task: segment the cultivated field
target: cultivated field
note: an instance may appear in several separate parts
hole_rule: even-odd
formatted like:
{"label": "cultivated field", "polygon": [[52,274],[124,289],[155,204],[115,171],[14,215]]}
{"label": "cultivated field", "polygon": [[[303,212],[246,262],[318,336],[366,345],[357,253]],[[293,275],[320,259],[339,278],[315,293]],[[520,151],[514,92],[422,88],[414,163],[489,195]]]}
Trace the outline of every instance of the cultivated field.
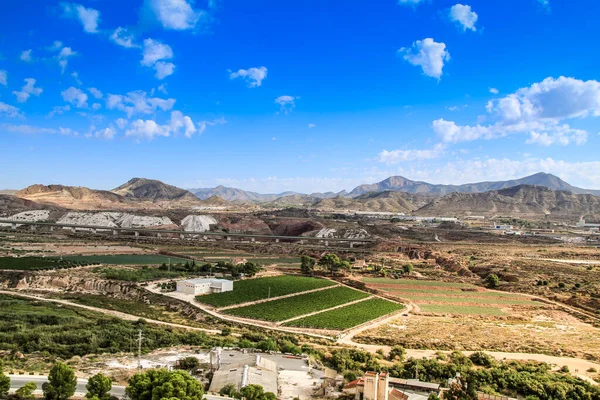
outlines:
{"label": "cultivated field", "polygon": [[224,313],[246,318],[257,319],[269,321],[282,321],[299,316],[323,310],[368,297],[368,294],[346,287],[335,287],[326,290],[304,294],[258,304],[237,308],[229,309]]}
{"label": "cultivated field", "polygon": [[289,322],[284,325],[290,326],[308,328],[338,330],[345,330],[399,310],[403,308],[402,305],[378,298],[374,298],[347,306],[324,312]]}
{"label": "cultivated field", "polygon": [[272,297],[277,297],[335,285],[330,281],[322,279],[298,276],[276,276],[238,281],[234,283],[234,290],[230,292],[212,294],[195,297],[199,302],[215,306],[216,307],[222,307],[265,299]]}
{"label": "cultivated field", "polygon": [[499,316],[507,315],[506,309],[515,306],[536,308],[541,307],[541,303],[533,301],[527,297],[516,294],[503,293],[487,290],[470,284],[400,279],[370,278],[362,279],[369,287],[387,292],[399,298],[411,300],[423,312],[439,314]]}

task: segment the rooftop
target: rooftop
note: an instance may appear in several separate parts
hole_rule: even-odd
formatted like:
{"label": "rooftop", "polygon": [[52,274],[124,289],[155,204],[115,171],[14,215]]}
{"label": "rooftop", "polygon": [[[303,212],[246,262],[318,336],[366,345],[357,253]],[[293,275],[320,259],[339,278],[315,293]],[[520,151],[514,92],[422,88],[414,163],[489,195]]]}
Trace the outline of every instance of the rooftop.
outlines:
{"label": "rooftop", "polygon": [[184,282],[194,284],[213,283],[223,282],[227,282],[229,281],[225,279],[211,278],[198,278],[194,279],[184,280]]}

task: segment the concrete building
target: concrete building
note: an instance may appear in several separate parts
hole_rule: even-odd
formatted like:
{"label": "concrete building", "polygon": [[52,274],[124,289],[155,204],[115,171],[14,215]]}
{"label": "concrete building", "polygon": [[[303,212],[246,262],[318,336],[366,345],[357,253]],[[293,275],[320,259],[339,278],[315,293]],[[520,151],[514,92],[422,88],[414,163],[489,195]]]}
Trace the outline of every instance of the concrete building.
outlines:
{"label": "concrete building", "polygon": [[586,223],[586,222],[583,216],[582,216],[578,222],[576,226],[576,227],[581,228],[586,228],[592,230],[599,230],[600,228],[600,224],[596,223]]}
{"label": "concrete building", "polygon": [[427,400],[431,393],[439,394],[441,385],[412,379],[406,379],[390,378],[387,372],[378,373],[374,372],[368,372],[361,378],[349,383],[343,388],[343,392],[349,394],[354,394],[356,400]]}
{"label": "concrete building", "polygon": [[277,363],[255,354],[248,357],[237,362],[226,364],[221,364],[219,369],[215,371],[209,389],[209,393],[218,393],[222,388],[228,384],[234,384],[238,391],[242,388],[248,385],[254,384],[262,386],[265,392],[278,393],[278,386]]}
{"label": "concrete building", "polygon": [[191,294],[195,295],[226,292],[233,290],[233,281],[223,279],[207,278],[200,278],[198,279],[194,279],[179,281],[177,283],[177,291],[179,292]]}

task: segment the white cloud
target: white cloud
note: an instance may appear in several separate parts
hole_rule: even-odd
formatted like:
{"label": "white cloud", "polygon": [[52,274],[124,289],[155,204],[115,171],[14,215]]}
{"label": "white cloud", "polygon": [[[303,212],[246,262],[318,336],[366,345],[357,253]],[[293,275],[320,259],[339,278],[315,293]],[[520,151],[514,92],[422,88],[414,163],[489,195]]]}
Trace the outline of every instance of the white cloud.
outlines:
{"label": "white cloud", "polygon": [[171,62],[167,62],[159,61],[154,66],[154,67],[156,71],[155,77],[160,80],[164,79],[164,78],[173,74],[175,69],[175,65]]}
{"label": "white cloud", "polygon": [[[59,133],[56,129],[37,127],[29,125],[20,125],[2,124],[0,126],[0,130],[13,133],[28,134],[36,134],[55,133]],[[1,107],[2,102],[0,106]]]}
{"label": "white cloud", "polygon": [[158,86],[157,90],[162,93],[166,95],[168,95],[167,88],[166,84],[162,84]]}
{"label": "white cloud", "polygon": [[236,72],[230,71],[230,79],[234,79],[240,77],[246,81],[248,87],[252,88],[261,86],[262,80],[266,79],[267,75],[267,68],[263,66],[257,68],[253,67],[248,69],[240,69]]}
{"label": "white cloud", "polygon": [[97,10],[91,8],[87,8],[79,4],[71,3],[61,3],[65,16],[72,18],[76,18],[80,21],[83,26],[85,32],[90,33],[97,33],[98,22],[100,17],[100,12]]}
{"label": "white cloud", "polygon": [[79,89],[74,87],[70,87],[62,92],[61,93],[63,100],[73,105],[77,108],[87,108],[88,106],[87,101],[89,96],[83,92],[83,91]]}
{"label": "white cloud", "polygon": [[53,107],[53,109],[48,115],[48,117],[52,117],[56,114],[60,114],[62,115],[65,111],[69,111],[71,109],[69,105],[64,105],[66,106],[57,106]]}
{"label": "white cloud", "polygon": [[93,103],[92,105],[92,109],[94,110],[98,110],[102,107],[100,103]]}
{"label": "white cloud", "polygon": [[[69,47],[62,47],[58,55],[56,57],[63,73],[64,73],[68,63],[68,59],[73,56],[77,54],[78,53],[74,51]],[[55,41],[55,47],[58,43],[61,47],[62,43],[58,41]]]}
{"label": "white cloud", "polygon": [[450,8],[449,16],[452,21],[458,23],[462,27],[463,31],[469,30],[476,31],[475,25],[478,19],[478,15],[473,11],[469,5],[457,4]]}
{"label": "white cloud", "polygon": [[308,125],[309,130],[310,129],[316,128],[316,124],[310,123]]}
{"label": "white cloud", "polygon": [[499,94],[499,90],[497,88],[493,88],[493,87],[489,89],[489,91],[490,93],[495,95]]}
{"label": "white cloud", "polygon": [[102,92],[96,88],[95,87],[91,87],[87,89],[92,95],[94,97],[97,99],[101,99],[103,96]]}
{"label": "white cloud", "polygon": [[549,11],[550,9],[550,5],[549,0],[537,0],[539,4],[540,4]]}
{"label": "white cloud", "polygon": [[127,113],[128,117],[137,112],[138,113],[151,114],[157,110],[168,111],[172,109],[176,101],[175,99],[171,98],[167,99],[163,99],[155,97],[148,97],[145,91],[133,91],[135,92],[130,92],[125,95],[120,95],[108,94],[106,102],[106,107],[109,109],[116,109]]}
{"label": "white cloud", "polygon": [[126,119],[122,118],[118,118],[115,122],[120,130],[124,129],[128,123],[128,121]]}
{"label": "white cloud", "polygon": [[389,164],[396,164],[401,162],[421,160],[439,158],[444,153],[445,147],[443,144],[439,143],[430,149],[419,149],[397,150],[391,151],[383,150],[378,156],[378,161]]}
{"label": "white cloud", "polygon": [[50,46],[46,48],[50,51],[56,51],[60,50],[63,46],[63,44],[61,41],[55,40],[51,46]]}
{"label": "white cloud", "polygon": [[292,110],[295,106],[295,96],[283,95],[275,99],[275,103],[277,103],[280,107],[280,111],[282,112],[287,113]]}
{"label": "white cloud", "polygon": [[142,65],[149,67],[153,66],[157,61],[161,60],[165,60],[173,58],[173,52],[170,46],[149,38],[144,40],[143,58],[141,62]]}
{"label": "white cloud", "polygon": [[185,137],[189,138],[196,132],[196,128],[193,122],[189,116],[185,116],[179,111],[173,111],[171,114],[171,119],[169,124],[172,132],[177,133],[182,129],[183,129]]}
{"label": "white cloud", "polygon": [[4,114],[9,117],[16,117],[21,116],[20,111],[19,109],[11,105],[1,102],[0,103],[0,114]]}
{"label": "white cloud", "polygon": [[442,76],[443,72],[444,63],[450,60],[450,55],[444,43],[437,43],[431,38],[425,38],[427,39],[415,41],[411,48],[402,48],[398,50],[398,53],[402,54],[404,59],[413,65],[421,67],[425,75],[438,79]]}
{"label": "white cloud", "polygon": [[127,48],[129,48],[140,47],[134,43],[135,39],[134,35],[129,32],[126,28],[119,27],[115,29],[115,30],[110,37],[110,40],[121,46]]}
{"label": "white cloud", "polygon": [[21,52],[20,57],[21,60],[25,62],[31,62],[32,60],[32,51],[30,48],[29,50],[25,50]]}
{"label": "white cloud", "polygon": [[425,1],[426,0],[398,0],[398,4],[401,5],[406,5],[415,6]]}
{"label": "white cloud", "polygon": [[464,104],[466,105],[458,106],[451,106],[445,108],[448,110],[454,112],[460,111],[460,110],[468,107],[468,105]]}
{"label": "white cloud", "polygon": [[128,137],[132,137],[140,139],[146,139],[150,140],[157,136],[165,136],[165,137],[170,135],[170,127],[167,125],[161,125],[157,124],[154,120],[143,120],[139,119],[130,123],[130,128],[124,133]]}
{"label": "white cloud", "polygon": [[74,79],[78,85],[82,85],[83,83],[80,79],[77,72],[73,72],[72,74],[71,72],[71,75]]}
{"label": "white cloud", "polygon": [[76,131],[70,128],[59,127],[58,129],[58,133],[62,134],[60,135],[78,136],[79,136],[79,132]]}
{"label": "white cloud", "polygon": [[146,0],[146,7],[150,10],[165,29],[182,30],[194,29],[201,19],[208,17],[208,15],[206,11],[199,9],[195,10],[190,3],[185,0]]}
{"label": "white cloud", "polygon": [[95,137],[105,139],[109,139],[107,140],[113,139],[117,132],[113,127],[108,127],[103,129],[102,129],[95,132],[94,135]]}
{"label": "white cloud", "polygon": [[26,84],[22,87],[21,91],[13,91],[12,93],[15,95],[18,102],[23,103],[29,99],[30,95],[39,96],[43,91],[43,89],[39,87],[35,87],[36,80],[32,78],[25,79]]}
{"label": "white cloud", "polygon": [[561,78],[547,78],[543,81],[521,89],[510,95],[488,102],[486,108],[488,113],[497,121],[489,125],[461,126],[452,121],[440,119],[433,122],[433,129],[443,142],[454,143],[482,139],[492,139],[518,133],[524,133],[529,135],[528,143],[534,143],[543,145],[558,144],[566,145],[571,143],[580,145],[586,142],[588,135],[586,131],[573,128],[562,121],[577,118],[585,118],[589,116],[600,116],[600,81],[583,81],[572,78],[559,77]]}
{"label": "white cloud", "polygon": [[0,84],[4,85],[5,87],[7,84],[7,71],[3,70],[0,70]]}

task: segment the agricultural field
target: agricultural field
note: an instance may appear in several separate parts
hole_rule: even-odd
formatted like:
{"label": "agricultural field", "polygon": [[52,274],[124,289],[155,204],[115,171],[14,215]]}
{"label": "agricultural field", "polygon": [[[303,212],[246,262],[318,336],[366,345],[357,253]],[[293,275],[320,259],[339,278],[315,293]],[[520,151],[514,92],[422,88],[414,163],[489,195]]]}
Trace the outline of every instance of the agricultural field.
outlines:
{"label": "agricultural field", "polygon": [[224,313],[246,318],[257,319],[276,322],[285,320],[314,312],[323,310],[368,297],[368,294],[346,287],[335,287],[329,289],[295,296],[253,305],[237,308],[229,309]]}
{"label": "agricultural field", "polygon": [[502,316],[507,315],[506,309],[515,306],[537,308],[543,305],[527,297],[516,294],[491,291],[470,284],[400,279],[366,278],[362,280],[368,287],[384,291],[403,299],[411,300],[424,313],[463,315]]}
{"label": "agricultural field", "polygon": [[183,271],[170,271],[153,268],[144,267],[140,268],[109,268],[99,269],[98,271],[105,279],[135,282],[143,282],[164,279],[173,279],[187,276],[187,272]]}
{"label": "agricultural field", "polygon": [[56,257],[0,257],[0,269],[11,270],[28,270],[33,271],[71,268],[93,264],[87,261],[77,260],[63,259]]}
{"label": "agricultural field", "polygon": [[154,265],[171,262],[172,264],[181,263],[186,263],[187,259],[166,256],[154,254],[122,254],[120,255],[96,255],[74,256],[66,256],[62,258],[74,261],[85,262],[93,264],[122,265]]}
{"label": "agricultural field", "polygon": [[338,330],[345,330],[402,309],[403,305],[379,298],[373,298],[357,303],[292,321],[285,324],[287,326],[321,329]]}
{"label": "agricultural field", "polygon": [[281,276],[261,278],[237,281],[234,284],[234,290],[230,292],[210,294],[196,297],[197,301],[217,307],[222,307],[265,299],[272,297],[277,297],[335,285],[335,283],[324,279],[296,276],[285,275]]}

